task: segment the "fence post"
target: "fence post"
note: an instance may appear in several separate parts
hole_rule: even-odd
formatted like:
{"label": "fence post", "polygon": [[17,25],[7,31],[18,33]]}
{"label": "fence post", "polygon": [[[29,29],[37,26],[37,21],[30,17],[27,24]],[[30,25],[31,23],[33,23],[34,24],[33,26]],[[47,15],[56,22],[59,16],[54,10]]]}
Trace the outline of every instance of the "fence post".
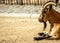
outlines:
{"label": "fence post", "polygon": [[[24,5],[22,4],[27,5],[25,4],[30,5],[32,5],[30,4],[35,5],[41,5],[50,0],[0,0],[0,4],[11,4],[11,5],[15,4]],[[49,1],[54,1],[55,2],[57,0],[51,0]],[[59,1],[58,5],[59,3],[60,5],[60,0]]]}
{"label": "fence post", "polygon": [[23,0],[21,0],[21,5],[23,5]]}
{"label": "fence post", "polygon": [[3,4],[2,1],[3,0],[0,0],[0,4]]}

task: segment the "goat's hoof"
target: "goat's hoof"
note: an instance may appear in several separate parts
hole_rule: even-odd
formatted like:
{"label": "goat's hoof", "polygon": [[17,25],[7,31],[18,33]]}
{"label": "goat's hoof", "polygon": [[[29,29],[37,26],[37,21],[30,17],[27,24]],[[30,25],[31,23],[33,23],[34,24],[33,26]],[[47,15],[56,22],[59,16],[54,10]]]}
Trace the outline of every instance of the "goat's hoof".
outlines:
{"label": "goat's hoof", "polygon": [[34,40],[39,41],[39,40],[48,39],[52,37],[53,36],[44,36],[40,37],[34,37]]}
{"label": "goat's hoof", "polygon": [[43,40],[45,38],[41,37],[34,37],[34,40],[39,41],[39,40]]}
{"label": "goat's hoof", "polygon": [[48,37],[48,35],[44,33],[38,33],[38,35],[44,37]]}
{"label": "goat's hoof", "polygon": [[46,33],[41,32],[43,33],[38,33],[39,36],[42,36]]}

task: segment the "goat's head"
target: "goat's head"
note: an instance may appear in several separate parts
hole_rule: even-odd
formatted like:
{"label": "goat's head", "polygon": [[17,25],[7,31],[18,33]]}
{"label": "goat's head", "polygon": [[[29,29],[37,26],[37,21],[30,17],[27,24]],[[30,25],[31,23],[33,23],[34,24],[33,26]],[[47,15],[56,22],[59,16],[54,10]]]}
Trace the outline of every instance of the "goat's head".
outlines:
{"label": "goat's head", "polygon": [[43,8],[41,14],[38,19],[40,23],[41,22],[44,22],[44,18],[49,11],[50,13],[51,8],[52,10],[52,5],[56,6],[56,5],[53,1],[50,1],[46,2],[43,6]]}

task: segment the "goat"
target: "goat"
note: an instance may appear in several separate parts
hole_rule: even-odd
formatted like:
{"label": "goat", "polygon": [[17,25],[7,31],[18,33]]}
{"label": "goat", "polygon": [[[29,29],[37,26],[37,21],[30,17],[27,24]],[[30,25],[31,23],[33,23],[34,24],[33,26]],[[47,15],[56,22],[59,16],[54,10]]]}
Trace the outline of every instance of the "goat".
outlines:
{"label": "goat", "polygon": [[[51,1],[48,2],[44,5],[43,11],[42,11],[42,15],[41,15],[42,17],[39,18],[39,21],[41,22],[41,21],[44,21],[45,22],[49,21],[51,25],[53,25],[53,28],[51,28],[52,29],[52,31],[50,31],[50,36],[55,36],[56,38],[60,38],[60,33],[59,33],[60,32],[60,13],[57,12],[57,11],[55,11],[52,6],[54,5],[55,6],[57,5],[54,2],[51,2]],[[44,16],[44,17],[43,17]]]}
{"label": "goat", "polygon": [[[39,22],[43,22],[44,23],[44,27],[43,31],[45,31],[47,24],[45,20],[43,20],[45,16],[45,12],[46,13],[48,9],[49,11],[52,7],[52,6],[53,5],[57,5],[52,1],[50,1],[46,2],[43,6],[42,13],[39,17],[39,19],[38,17]],[[49,5],[51,7],[47,8],[44,7],[46,6],[47,7]],[[51,28],[53,27],[52,23],[51,25]],[[51,4],[53,4],[51,6],[50,3]],[[49,20],[49,22],[50,22],[50,21]],[[39,32],[39,34],[40,34],[40,33]],[[50,30],[51,30],[51,29],[50,29]]]}
{"label": "goat", "polygon": [[[40,18],[37,18],[40,19],[39,22],[41,22],[42,21],[44,23],[44,28],[43,31],[45,30],[46,27],[47,27],[47,23],[44,20],[41,20]],[[45,3],[45,4],[43,5],[44,8],[44,5],[46,5],[47,3],[49,3],[49,2],[54,2],[54,1],[49,1]],[[56,7],[59,0],[55,0],[55,3],[56,3]],[[44,18],[44,15],[43,15],[44,11],[43,10],[45,10],[45,9],[42,10],[42,16],[43,16],[43,18],[42,19]],[[51,29],[53,27],[53,25],[51,25]],[[50,5],[50,9],[52,6]],[[55,5],[54,3],[52,4]],[[41,16],[41,15],[39,17]],[[47,9],[46,10],[47,10]]]}
{"label": "goat", "polygon": [[[49,33],[51,34],[40,33],[40,35],[44,35],[42,36],[47,38],[51,37],[50,38],[60,39],[60,13],[53,9],[52,5],[53,7],[53,5],[56,6],[56,5],[53,1],[49,1],[45,3],[43,7],[42,13],[39,17],[38,19],[40,23],[41,22],[42,22],[46,24],[46,23],[48,20],[51,25],[51,26]],[[47,37],[46,36],[47,34]]]}

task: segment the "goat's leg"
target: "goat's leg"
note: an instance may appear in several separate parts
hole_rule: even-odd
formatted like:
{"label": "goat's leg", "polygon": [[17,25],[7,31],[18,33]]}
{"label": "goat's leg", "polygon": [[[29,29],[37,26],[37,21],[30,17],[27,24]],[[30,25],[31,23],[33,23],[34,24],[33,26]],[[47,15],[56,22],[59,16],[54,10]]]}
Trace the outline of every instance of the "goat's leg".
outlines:
{"label": "goat's leg", "polygon": [[[49,21],[48,23],[46,22],[44,22],[44,27],[43,32],[37,34],[40,36],[47,37],[45,36],[50,36],[51,30],[52,32],[53,24]],[[49,22],[50,26],[50,29],[48,33],[46,32],[45,31],[45,30],[47,26],[47,25]]]}
{"label": "goat's leg", "polygon": [[48,33],[49,35],[51,33],[53,26],[54,25],[50,22],[49,21],[50,25],[50,29]]}
{"label": "goat's leg", "polygon": [[[39,40],[51,38],[51,37],[53,37],[48,34],[44,32],[42,32],[43,33],[38,33],[39,35],[39,37],[34,37],[34,40]],[[47,23],[45,22],[44,21],[44,26],[45,26],[43,30],[44,31],[45,31],[46,27],[47,27]],[[53,25],[52,27],[52,23],[50,29],[51,29],[50,32],[51,32]],[[41,36],[41,37],[40,38],[40,36]]]}

